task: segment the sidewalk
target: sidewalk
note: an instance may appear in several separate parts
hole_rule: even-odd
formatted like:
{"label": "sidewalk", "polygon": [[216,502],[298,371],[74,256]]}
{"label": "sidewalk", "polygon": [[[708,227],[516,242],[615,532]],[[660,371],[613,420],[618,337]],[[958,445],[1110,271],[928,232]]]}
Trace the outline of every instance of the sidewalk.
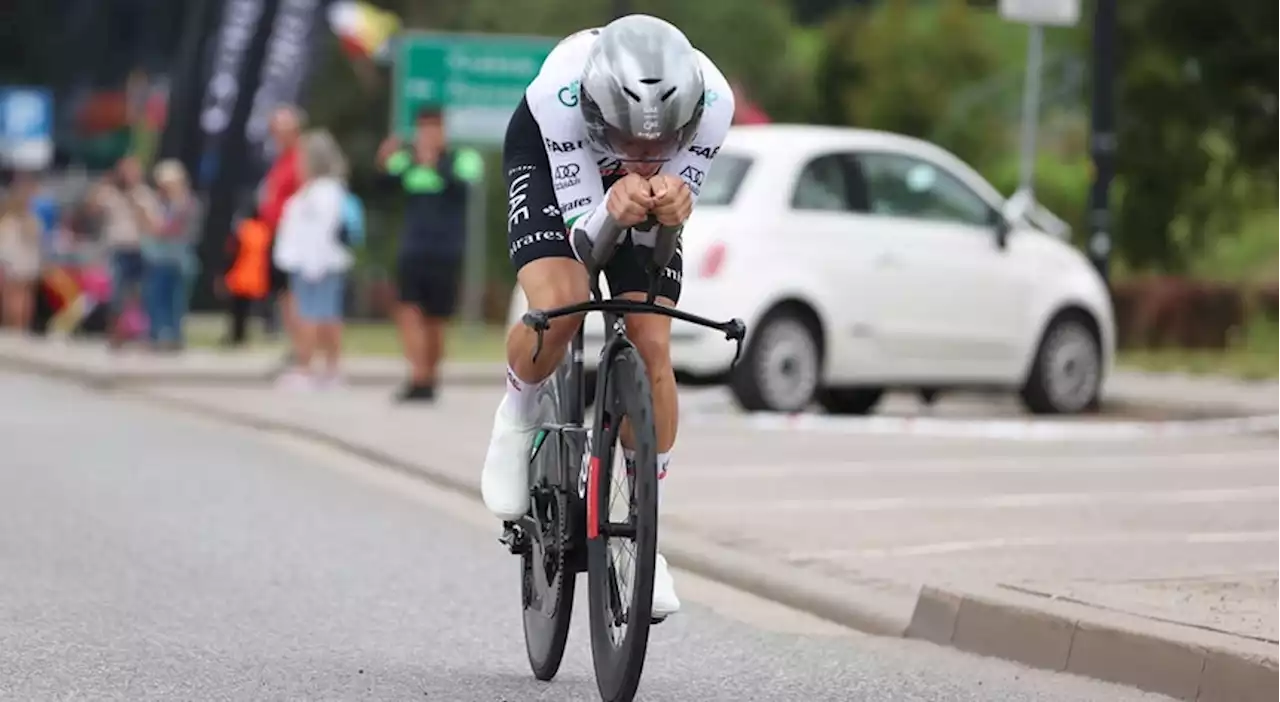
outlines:
{"label": "sidewalk", "polygon": [[[0,335],[0,364],[16,369],[90,381],[99,386],[154,384],[226,384],[249,385],[267,383],[282,361],[279,355],[264,352],[193,349],[170,356],[157,356],[131,349],[117,355],[98,342],[56,342]],[[1275,381],[1242,381],[1226,378],[1118,371],[1109,378],[1104,389],[1104,415],[1120,415],[1138,418],[1191,418],[1241,416],[1275,416],[1280,410],[1280,385]],[[402,359],[382,356],[348,356],[344,361],[344,372],[350,385],[392,385],[403,381],[407,371]],[[502,363],[447,361],[441,371],[446,384],[486,384],[504,375]],[[1021,408],[1008,393],[993,395],[972,395],[976,402]]]}
{"label": "sidewalk", "polygon": [[[684,427],[663,496],[662,548],[673,565],[864,631],[915,637],[1037,666],[1083,674],[1192,700],[1276,700],[1276,444],[1274,436],[1157,440],[1121,444],[1071,443],[1027,445],[953,439],[774,433],[765,438],[740,425]],[[447,391],[437,407],[400,408],[372,389],[296,394],[221,386],[147,387],[137,391],[152,399],[267,430],[280,430],[322,441],[477,498],[479,473],[500,382]]]}

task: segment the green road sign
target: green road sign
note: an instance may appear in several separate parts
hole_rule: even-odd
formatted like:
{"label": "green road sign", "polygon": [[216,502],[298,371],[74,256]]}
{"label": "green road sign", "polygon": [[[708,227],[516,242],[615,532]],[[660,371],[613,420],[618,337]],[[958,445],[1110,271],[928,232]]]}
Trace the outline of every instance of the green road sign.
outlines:
{"label": "green road sign", "polygon": [[558,40],[528,36],[407,32],[398,37],[393,84],[392,129],[406,139],[411,134],[414,115],[423,105],[443,108],[450,139],[482,145],[500,145],[510,116],[519,103],[525,90]]}

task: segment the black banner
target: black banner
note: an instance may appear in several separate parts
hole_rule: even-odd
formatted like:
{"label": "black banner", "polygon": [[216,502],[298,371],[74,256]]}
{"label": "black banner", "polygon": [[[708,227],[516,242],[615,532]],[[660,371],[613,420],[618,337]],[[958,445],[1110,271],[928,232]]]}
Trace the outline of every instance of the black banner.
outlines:
{"label": "black banner", "polygon": [[254,190],[275,154],[268,133],[269,119],[277,106],[300,103],[324,33],[324,17],[329,0],[226,0],[222,28],[210,59],[208,84],[200,116],[203,144],[198,181],[206,192],[207,211],[200,250],[203,270],[192,307],[213,306],[211,279],[222,271],[224,245],[240,198]]}
{"label": "black banner", "polygon": [[177,56],[169,76],[169,92],[167,101],[165,122],[156,159],[174,158],[180,160],[191,174],[196,174],[201,154],[202,133],[199,124],[199,115],[207,81],[207,58],[210,46],[217,36],[220,4],[215,0],[194,0],[188,7]]}
{"label": "black banner", "polygon": [[247,161],[245,127],[249,117],[253,97],[261,80],[261,70],[279,0],[227,0],[223,7],[223,23],[210,51],[208,77],[200,112],[201,155],[194,179],[204,194],[205,215],[199,247],[200,275],[192,294],[192,309],[207,309],[218,305],[213,295],[212,279],[223,270],[225,245]]}
{"label": "black banner", "polygon": [[263,62],[260,79],[246,128],[249,164],[249,177],[255,181],[261,178],[276,154],[267,134],[271,114],[279,105],[300,103],[322,39],[326,36],[324,20],[329,0],[280,0]]}

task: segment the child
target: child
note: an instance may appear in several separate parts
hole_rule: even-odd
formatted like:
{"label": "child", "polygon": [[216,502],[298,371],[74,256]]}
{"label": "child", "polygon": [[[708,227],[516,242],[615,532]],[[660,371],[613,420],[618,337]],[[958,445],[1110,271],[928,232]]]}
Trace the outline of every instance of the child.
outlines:
{"label": "child", "polygon": [[253,206],[248,206],[242,215],[227,243],[227,255],[228,265],[223,278],[223,287],[228,298],[231,318],[228,335],[224,343],[229,346],[242,346],[246,340],[247,324],[254,302],[265,299],[270,289],[270,253],[272,232]]}

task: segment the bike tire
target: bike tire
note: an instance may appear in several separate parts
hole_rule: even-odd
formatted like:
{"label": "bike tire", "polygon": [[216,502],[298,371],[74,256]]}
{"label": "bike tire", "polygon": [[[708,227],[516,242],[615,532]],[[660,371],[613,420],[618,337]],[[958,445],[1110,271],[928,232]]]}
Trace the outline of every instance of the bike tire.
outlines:
{"label": "bike tire", "polygon": [[[536,512],[544,507],[550,507],[551,523],[543,526],[559,540],[560,551],[549,556],[555,574],[547,574],[545,587],[539,587],[534,568],[541,566],[546,574],[548,566],[534,535],[529,535],[529,546],[520,558],[524,638],[529,664],[536,679],[543,681],[551,681],[558,672],[565,651],[572,615],[576,574],[566,561],[566,550],[572,542],[570,530],[580,522],[566,492],[559,490],[543,491],[540,496],[532,484],[534,492],[532,507],[541,522],[549,515]],[[567,385],[563,366],[539,388],[536,400],[539,425],[563,423],[567,418],[564,404],[561,400]],[[572,459],[554,447],[542,447],[534,461],[555,461]],[[559,436],[552,432],[544,441],[560,441]],[[546,474],[531,466],[530,476]]]}
{"label": "bike tire", "polygon": [[[594,450],[588,474],[587,499],[587,552],[591,642],[597,683],[603,702],[629,702],[634,698],[643,670],[651,621],[654,573],[656,568],[658,509],[657,447],[650,386],[642,359],[633,346],[625,345],[614,352],[606,374],[599,377],[605,383],[603,401],[596,411]],[[614,457],[623,416],[630,422],[635,443],[635,475],[632,504],[634,525],[634,581],[626,612],[625,631],[616,642],[612,627],[616,623],[609,538],[592,526],[608,516],[613,484]]]}

